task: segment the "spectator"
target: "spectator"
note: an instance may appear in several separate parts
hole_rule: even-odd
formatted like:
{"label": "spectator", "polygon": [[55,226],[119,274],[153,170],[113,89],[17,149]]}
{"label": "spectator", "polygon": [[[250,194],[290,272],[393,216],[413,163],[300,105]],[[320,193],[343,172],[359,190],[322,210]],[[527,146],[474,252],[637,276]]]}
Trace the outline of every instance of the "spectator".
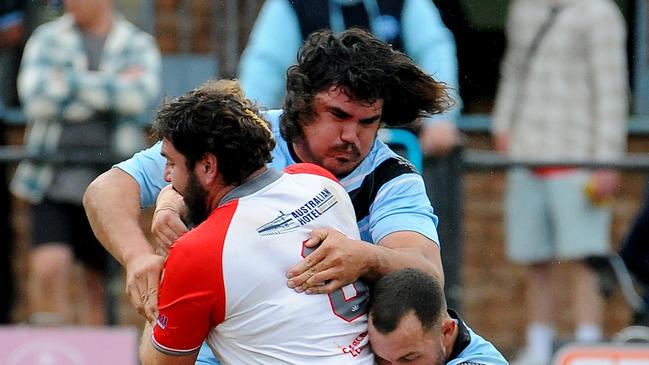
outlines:
{"label": "spectator", "polygon": [[239,65],[239,77],[248,96],[268,107],[275,108],[281,106],[285,90],[285,71],[294,61],[294,57],[303,41],[311,32],[322,29],[330,29],[337,33],[355,25],[370,30],[375,36],[407,54],[428,73],[449,86],[449,91],[457,102],[457,106],[445,113],[425,119],[423,127],[419,135],[422,149],[426,154],[438,156],[446,154],[459,143],[459,133],[455,125],[461,106],[458,89],[458,69],[456,51],[453,35],[444,24],[434,3],[429,0],[329,0],[309,1],[267,0],[260,11]]}
{"label": "spectator", "polygon": [[[569,1],[516,0],[512,3],[506,27],[508,44],[504,60],[494,115],[493,132],[497,150],[516,160],[547,161],[581,161],[610,162],[623,156],[626,142],[627,92],[626,31],[623,16],[612,0]],[[516,364],[533,365],[550,363],[556,329],[553,324],[554,296],[568,278],[574,298],[575,336],[577,341],[591,342],[602,340],[603,299],[599,294],[596,277],[583,259],[589,256],[605,255],[610,252],[611,209],[606,203],[613,195],[619,182],[619,173],[605,168],[592,170],[564,167],[530,169],[518,168],[509,171],[505,204],[508,259],[529,266],[527,344]],[[569,277],[557,277],[555,270],[559,263],[571,262]]]}
{"label": "spectator", "polygon": [[[65,14],[56,20],[39,26],[27,42],[18,78],[18,92],[29,122],[26,138],[27,150],[48,154],[84,149],[91,153],[110,152],[112,148],[124,153],[130,143],[134,149],[136,140],[131,132],[137,130],[133,123],[139,114],[147,110],[158,95],[160,85],[160,55],[153,39],[113,11],[112,0],[64,0]],[[67,323],[72,320],[67,285],[69,281],[74,255],[84,264],[86,285],[82,291],[88,301],[86,311],[80,315],[80,323],[100,324],[105,322],[103,276],[107,255],[92,234],[81,205],[82,195],[87,185],[100,172],[98,167],[68,165],[56,167],[48,163],[23,161],[18,167],[11,185],[12,193],[32,204],[32,234],[33,248],[30,255],[29,302],[33,323]]]}
{"label": "spectator", "polygon": [[446,301],[439,281],[434,277],[415,269],[403,269],[385,275],[374,284],[370,298],[369,337],[372,349],[376,356],[378,365],[400,364],[405,363],[416,365],[473,364],[505,365],[509,364],[493,345],[475,333],[466,325],[455,311],[447,308]]}

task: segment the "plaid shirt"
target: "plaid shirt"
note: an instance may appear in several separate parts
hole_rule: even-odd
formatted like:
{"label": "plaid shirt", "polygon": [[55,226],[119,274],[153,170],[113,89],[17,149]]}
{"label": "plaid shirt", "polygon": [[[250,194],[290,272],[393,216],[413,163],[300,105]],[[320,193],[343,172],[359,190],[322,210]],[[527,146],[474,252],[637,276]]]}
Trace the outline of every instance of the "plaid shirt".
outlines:
{"label": "plaid shirt", "polygon": [[[81,36],[71,16],[67,14],[54,21],[40,26],[29,39],[26,45],[18,78],[18,90],[28,121],[26,136],[26,146],[29,151],[40,153],[54,153],[57,149],[64,123],[83,122],[98,112],[109,112],[118,117],[121,126],[133,126],[142,113],[149,110],[159,96],[160,90],[161,62],[160,54],[154,39],[118,14],[113,15],[113,25],[105,41],[101,54],[98,71],[88,71],[88,61]],[[10,188],[15,195],[34,203],[41,201],[52,181],[55,169],[48,164],[23,161],[18,167]],[[132,73],[133,69],[138,69],[140,73]]]}
{"label": "plaid shirt", "polygon": [[[496,101],[492,131],[495,135],[509,133],[509,156],[516,159],[536,160],[557,160],[564,159],[608,161],[621,157],[626,149],[628,101],[626,46],[626,28],[622,15],[614,2],[609,0],[517,0],[512,3],[507,25],[508,48],[502,66],[500,83]],[[528,53],[532,42],[554,5],[560,5],[561,9],[540,42],[536,51],[528,61]]]}

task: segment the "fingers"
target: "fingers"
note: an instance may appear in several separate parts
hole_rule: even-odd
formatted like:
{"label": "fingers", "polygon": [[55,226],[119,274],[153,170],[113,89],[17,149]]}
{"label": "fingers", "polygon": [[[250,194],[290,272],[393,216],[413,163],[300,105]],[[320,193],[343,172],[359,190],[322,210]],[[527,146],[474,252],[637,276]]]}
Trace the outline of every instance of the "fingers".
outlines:
{"label": "fingers", "polygon": [[310,287],[323,285],[326,282],[334,278],[334,271],[331,264],[324,261],[322,261],[305,270],[304,272],[297,276],[290,279],[287,283],[288,286],[298,292],[306,291]]}
{"label": "fingers", "polygon": [[135,309],[150,322],[154,322],[157,318],[158,294],[159,283],[164,259],[160,256],[156,255],[151,256],[141,260],[131,271],[127,270],[127,281],[126,290],[130,300]]}
{"label": "fingers", "polygon": [[327,229],[316,229],[312,231],[311,232],[309,237],[304,243],[305,246],[311,248],[315,247],[322,243],[328,236],[329,233]]}
{"label": "fingers", "polygon": [[142,295],[142,301],[144,309],[144,314],[147,319],[150,323],[154,323],[157,319],[158,315],[158,293],[157,286],[148,288],[144,295]]}
{"label": "fingers", "polygon": [[170,209],[166,209],[160,208],[155,212],[151,226],[151,231],[153,234],[157,245],[167,251],[169,246],[170,246],[183,234],[187,232],[187,228],[177,212],[177,211]]}
{"label": "fingers", "polygon": [[179,235],[169,227],[165,226],[158,229],[157,231],[153,232],[156,242],[158,247],[162,249],[166,252],[168,249],[175,241],[179,236]]}
{"label": "fingers", "polygon": [[297,280],[296,286],[300,286],[305,279],[306,281],[306,273],[309,269],[314,268],[323,259],[325,255],[324,251],[318,248],[307,256],[307,257],[288,271],[286,277],[294,281]]}
{"label": "fingers", "polygon": [[323,285],[318,285],[312,286],[305,290],[305,294],[329,294],[334,292],[344,286],[342,282],[338,280],[331,280]]}

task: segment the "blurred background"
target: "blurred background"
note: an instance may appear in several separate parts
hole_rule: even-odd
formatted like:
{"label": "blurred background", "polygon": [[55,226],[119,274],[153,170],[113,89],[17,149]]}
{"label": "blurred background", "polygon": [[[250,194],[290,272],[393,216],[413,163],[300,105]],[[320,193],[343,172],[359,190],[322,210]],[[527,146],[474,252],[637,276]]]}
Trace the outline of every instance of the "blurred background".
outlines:
{"label": "blurred background", "polygon": [[[463,136],[463,146],[449,157],[424,159],[423,169],[442,169],[442,181],[427,181],[428,185],[442,188],[441,198],[433,199],[433,206],[449,205],[439,211],[444,268],[447,272],[447,295],[452,306],[459,309],[470,326],[509,356],[524,345],[527,316],[524,304],[525,268],[508,262],[504,252],[503,203],[506,163],[493,154],[490,126],[502,60],[506,45],[504,27],[510,0],[435,0],[442,18],[455,37],[459,69],[459,91],[464,105],[456,124]],[[163,69],[162,96],[175,96],[213,77],[236,77],[239,60],[263,0],[116,0],[116,6],[130,20],[155,37],[162,53]],[[630,88],[628,131],[628,152],[639,159],[628,160],[622,171],[620,189],[611,204],[614,216],[612,246],[618,247],[642,204],[649,165],[643,157],[649,150],[649,7],[647,0],[617,0],[618,5],[626,21],[628,36],[627,52]],[[1,114],[1,134],[6,148],[0,151],[4,189],[0,194],[2,248],[9,268],[13,269],[13,278],[3,286],[0,301],[6,302],[6,322],[14,324],[28,321],[25,290],[31,222],[26,203],[11,197],[6,188],[20,154],[15,154],[22,145],[25,121],[19,107],[6,103]],[[132,308],[124,294],[124,279],[118,265],[114,263],[109,281],[110,321],[115,326],[141,326],[142,320]],[[631,324],[633,311],[618,289],[606,298],[604,334],[610,336]],[[62,14],[59,2],[30,0],[25,20],[27,29]],[[559,337],[569,338],[572,334],[574,314],[571,303],[571,290],[562,290],[558,295],[562,310],[557,313]],[[73,296],[80,290],[72,284],[70,290]],[[8,299],[13,284],[13,302]]]}

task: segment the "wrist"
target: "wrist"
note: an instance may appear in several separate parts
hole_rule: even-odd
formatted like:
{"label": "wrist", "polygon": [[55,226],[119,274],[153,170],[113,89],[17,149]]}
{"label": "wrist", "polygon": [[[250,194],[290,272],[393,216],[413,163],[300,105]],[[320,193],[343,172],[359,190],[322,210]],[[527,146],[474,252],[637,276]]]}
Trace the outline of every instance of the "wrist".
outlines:
{"label": "wrist", "polygon": [[376,280],[382,276],[387,262],[384,256],[385,252],[385,248],[377,244],[373,244],[362,241],[358,241],[362,245],[362,249],[367,252],[362,253],[362,257],[364,258],[361,273],[362,278],[372,281]]}
{"label": "wrist", "polygon": [[133,243],[133,248],[123,255],[123,265],[127,270],[132,264],[132,263],[141,258],[148,255],[155,255],[153,247],[145,240],[143,243],[135,245]]}

